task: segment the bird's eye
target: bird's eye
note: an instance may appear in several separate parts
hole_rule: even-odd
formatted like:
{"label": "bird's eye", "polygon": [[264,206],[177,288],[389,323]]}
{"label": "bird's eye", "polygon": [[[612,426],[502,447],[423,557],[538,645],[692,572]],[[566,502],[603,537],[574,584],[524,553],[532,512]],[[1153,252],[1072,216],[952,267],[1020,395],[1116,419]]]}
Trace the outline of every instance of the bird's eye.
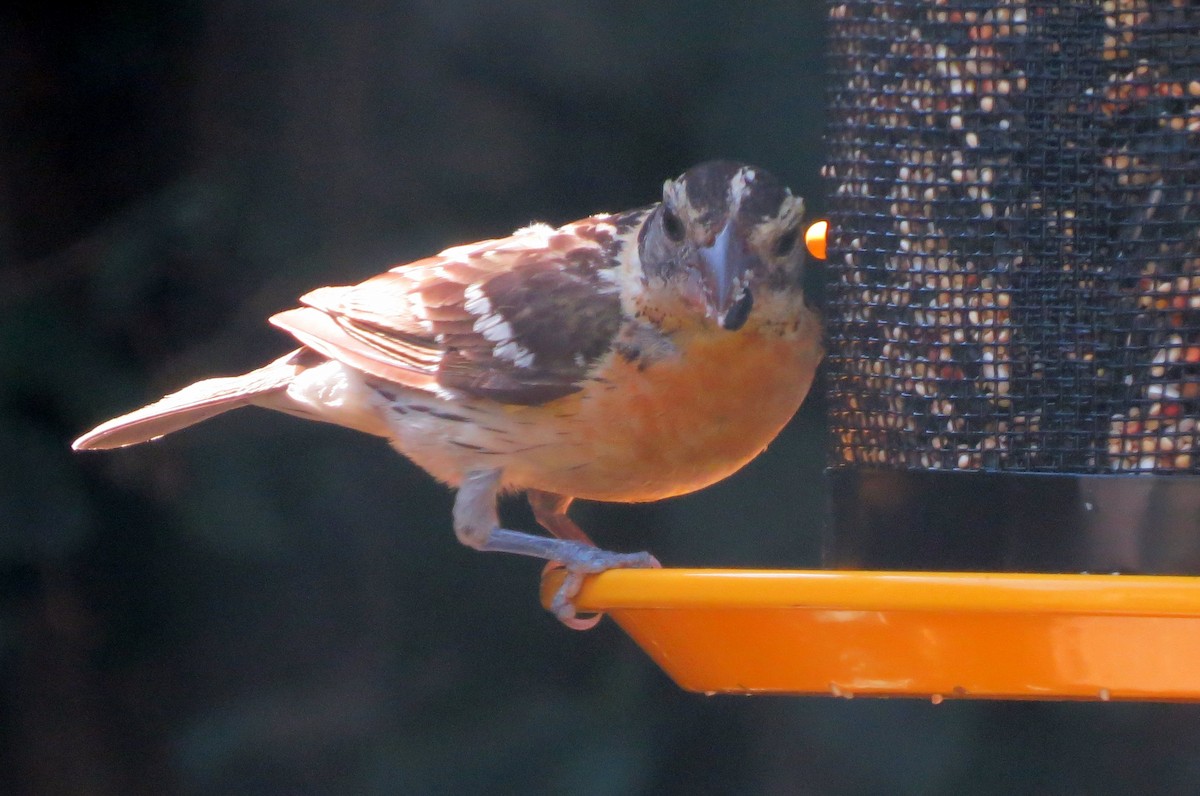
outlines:
{"label": "bird's eye", "polygon": [[664,204],[662,207],[661,220],[662,227],[665,234],[669,239],[677,243],[683,241],[685,234],[684,226],[677,214]]}
{"label": "bird's eye", "polygon": [[795,228],[778,237],[774,247],[774,255],[780,258],[785,257],[793,251],[798,240],[798,232]]}

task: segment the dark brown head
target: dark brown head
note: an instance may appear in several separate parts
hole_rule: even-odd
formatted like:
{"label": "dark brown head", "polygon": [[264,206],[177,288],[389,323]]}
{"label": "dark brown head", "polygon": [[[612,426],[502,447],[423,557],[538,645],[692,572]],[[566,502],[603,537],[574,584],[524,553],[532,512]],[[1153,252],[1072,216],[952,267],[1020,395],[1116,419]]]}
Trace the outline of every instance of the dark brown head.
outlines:
{"label": "dark brown head", "polygon": [[647,292],[667,291],[679,294],[684,304],[727,330],[742,328],[753,310],[756,293],[765,290],[800,290],[804,261],[803,228],[803,201],[764,170],[733,161],[710,161],[692,168],[676,179],[665,182],[662,202],[653,212],[642,231],[639,248]]}

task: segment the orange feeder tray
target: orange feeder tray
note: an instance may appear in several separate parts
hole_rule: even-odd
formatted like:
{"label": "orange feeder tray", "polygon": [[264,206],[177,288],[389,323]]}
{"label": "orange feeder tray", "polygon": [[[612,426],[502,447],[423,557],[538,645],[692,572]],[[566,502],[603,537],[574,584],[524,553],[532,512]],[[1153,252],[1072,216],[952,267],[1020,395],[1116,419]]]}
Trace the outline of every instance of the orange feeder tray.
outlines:
{"label": "orange feeder tray", "polygon": [[[683,689],[707,693],[757,693],[946,698],[977,698],[1200,701],[1200,578],[1168,576],[1011,574],[804,570],[799,571],[665,569],[609,571],[587,579],[575,603],[581,612],[607,612]],[[547,605],[563,575],[555,571],[542,581],[542,599]]]}

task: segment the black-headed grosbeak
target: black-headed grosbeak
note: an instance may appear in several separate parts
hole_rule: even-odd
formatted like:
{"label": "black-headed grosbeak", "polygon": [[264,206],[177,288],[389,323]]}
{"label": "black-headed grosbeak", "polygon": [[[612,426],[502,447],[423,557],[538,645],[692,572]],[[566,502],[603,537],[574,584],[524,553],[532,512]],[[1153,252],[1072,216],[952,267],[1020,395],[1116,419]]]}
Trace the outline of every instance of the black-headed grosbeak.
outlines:
{"label": "black-headed grosbeak", "polygon": [[[820,321],[804,296],[803,202],[764,170],[724,161],[703,163],[664,185],[662,202],[628,212],[596,215],[555,229],[536,223],[506,238],[453,247],[435,256],[394,268],[354,286],[320,288],[300,298],[301,307],[272,316],[271,322],[296,337],[302,347],[247,375],[201,381],[139,410],[104,423],[75,441],[75,449],[106,449],[151,440],[239,406],[261,406],[378,435],[438,479],[457,488],[452,521],[459,540],[475,549],[523,554],[560,563],[569,573],[551,608],[566,624],[583,627],[571,603],[584,574],[615,567],[658,565],[649,553],[623,554],[597,549],[566,512],[573,499],[627,502],[651,501],[701,489],[737,471],[764,449],[801,405],[822,354]],[[499,527],[496,501],[505,491],[523,491],[549,537]]]}

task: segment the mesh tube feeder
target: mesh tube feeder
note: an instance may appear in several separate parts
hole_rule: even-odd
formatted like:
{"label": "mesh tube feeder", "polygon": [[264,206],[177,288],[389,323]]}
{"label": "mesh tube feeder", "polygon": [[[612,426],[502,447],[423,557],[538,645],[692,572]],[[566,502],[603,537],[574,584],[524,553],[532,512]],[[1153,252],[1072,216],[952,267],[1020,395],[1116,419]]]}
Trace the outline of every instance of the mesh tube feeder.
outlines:
{"label": "mesh tube feeder", "polygon": [[699,691],[958,697],[1200,700],[1200,357],[1200,7],[1185,2],[1042,0],[854,0],[829,4],[831,79],[826,176],[830,187],[827,290],[830,517],[825,570],[794,572],[676,570],[609,572],[588,581],[578,599],[579,608],[608,611],[681,686]]}
{"label": "mesh tube feeder", "polygon": [[1105,2],[954,3],[882,2],[838,4],[833,9],[834,82],[827,175],[833,184],[830,294],[832,481],[836,529],[830,548],[832,564],[860,566],[1198,574],[1200,557],[1200,196],[1200,10],[1191,4],[1112,0]]}

